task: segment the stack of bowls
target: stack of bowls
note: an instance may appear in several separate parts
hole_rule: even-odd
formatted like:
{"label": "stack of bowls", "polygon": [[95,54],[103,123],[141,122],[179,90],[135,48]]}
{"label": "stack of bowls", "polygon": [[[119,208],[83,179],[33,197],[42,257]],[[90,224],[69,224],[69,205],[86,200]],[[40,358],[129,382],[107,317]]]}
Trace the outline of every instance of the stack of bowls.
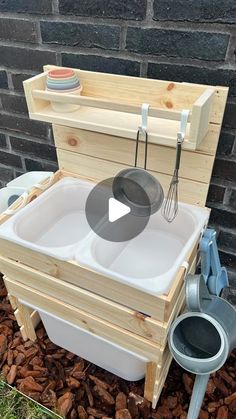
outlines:
{"label": "stack of bowls", "polygon": [[[46,87],[47,91],[61,93],[76,94],[80,95],[82,90],[79,79],[76,74],[74,70],[64,68],[66,69],[57,69],[49,71],[47,75],[46,83]],[[77,110],[79,107],[79,105],[75,105],[68,103],[64,103],[56,102],[52,101],[51,104],[54,111],[59,112],[69,112]]]}

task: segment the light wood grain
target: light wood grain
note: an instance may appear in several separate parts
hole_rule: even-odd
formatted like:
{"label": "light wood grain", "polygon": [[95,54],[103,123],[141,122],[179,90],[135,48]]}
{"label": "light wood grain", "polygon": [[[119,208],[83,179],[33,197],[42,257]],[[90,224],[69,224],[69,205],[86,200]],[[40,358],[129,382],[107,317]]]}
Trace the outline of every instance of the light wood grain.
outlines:
{"label": "light wood grain", "polygon": [[12,307],[13,310],[16,310],[18,306],[17,304],[18,302],[17,298],[13,296],[8,293],[8,298]]}
{"label": "light wood grain", "polygon": [[[110,177],[114,177],[120,171],[128,167],[129,166],[123,164],[100,159],[89,156],[82,155],[65,150],[57,149],[57,155],[60,168],[64,170],[79,174],[86,177],[92,177],[98,181],[100,181]],[[179,185],[179,199],[180,201],[199,206],[204,206],[205,204],[209,185],[205,183],[196,182],[186,179],[182,179]],[[150,171],[161,183],[165,193],[167,192],[172,176],[161,173]]]}
{"label": "light wood grain", "polygon": [[[104,134],[57,125],[53,125],[54,138],[56,147],[61,149],[70,151],[84,155],[95,157],[128,165],[130,166],[134,165],[135,143],[134,141],[119,137],[111,136]],[[180,178],[183,178],[205,183],[209,183],[211,177],[211,173],[214,160],[214,155],[203,154],[205,152],[194,152],[183,150],[181,158],[180,173]],[[172,175],[174,170],[175,158],[176,153],[175,149],[158,145],[149,144],[148,149],[147,169],[165,174]],[[143,168],[144,160],[144,143],[142,142],[139,147],[138,166]],[[214,135],[215,143],[217,143],[217,135]],[[208,137],[211,137],[212,131],[209,131]]]}
{"label": "light wood grain", "polygon": [[146,399],[152,402],[153,409],[155,408],[161,391],[162,391],[163,385],[165,380],[164,377],[166,377],[166,373],[169,369],[172,358],[168,345],[167,345],[163,354],[162,360],[161,364],[159,364],[152,362],[147,363],[146,369],[145,382],[144,391],[144,395]]}
{"label": "light wood grain", "polygon": [[[12,293],[12,295],[17,295],[16,302],[17,308],[14,313],[18,324],[20,328],[21,327],[24,326],[23,334],[22,335],[24,340],[30,339],[30,340],[34,341],[37,339],[35,331],[35,321],[35,319],[33,324],[32,320],[32,316],[33,310],[20,303],[17,294]],[[4,277],[4,282],[9,292],[9,290],[8,285],[5,276]],[[37,318],[37,314],[35,318],[36,320]]]}
{"label": "light wood grain", "polygon": [[198,146],[206,135],[209,129],[210,116],[210,112],[213,98],[215,94],[215,90],[209,87],[197,100],[194,104],[192,110],[192,122],[190,128],[190,138],[196,138],[196,146]]}
{"label": "light wood grain", "polygon": [[181,290],[177,299],[173,304],[171,315],[166,322],[157,321],[139,312],[122,305],[109,300],[75,286],[62,281],[21,264],[0,256],[0,266],[5,275],[10,278],[17,281],[26,286],[30,285],[34,289],[40,291],[43,289],[46,294],[72,305],[76,307],[110,322],[133,333],[137,334],[157,343],[161,346],[165,346],[167,338],[167,334],[171,323],[178,314],[183,305],[185,297],[184,286]]}
{"label": "light wood grain", "polygon": [[0,239],[1,255],[22,263],[28,266],[33,267],[39,271],[61,279],[66,282],[80,287],[116,302],[127,306],[135,310],[151,316],[158,320],[163,321],[166,302],[162,296],[156,297],[147,294],[143,292],[112,280],[97,273],[91,270],[83,268],[74,262],[69,262],[61,261],[46,255],[31,250],[5,240]]}
{"label": "light wood grain", "polygon": [[[136,114],[141,115],[141,107],[142,103],[138,104],[125,104],[121,102],[116,102],[113,100],[109,100],[102,98],[98,98],[86,96],[72,94],[66,93],[62,95],[61,93],[53,92],[45,90],[37,90],[35,87],[32,92],[32,96],[36,99],[42,99],[45,101],[63,103],[67,103],[79,105],[97,109],[112,110],[116,112],[123,112],[129,114]],[[152,106],[151,106],[148,113],[149,117],[153,117],[163,119],[170,119],[179,121],[181,116],[181,111],[168,109],[164,109]],[[189,123],[191,120],[191,111],[188,118]]]}
{"label": "light wood grain", "polygon": [[[73,112],[61,113],[55,112],[49,104],[40,111],[29,114],[30,118],[36,120],[41,121],[88,130],[131,139],[136,139],[137,130],[141,123],[141,115],[129,114],[127,117],[127,114],[110,110],[99,109],[86,107],[81,107],[77,110]],[[180,121],[162,119],[151,117],[148,120],[148,128],[149,142],[152,143],[162,144],[166,146],[176,147],[176,140],[180,125]],[[189,136],[189,123],[188,125],[184,145],[184,149],[196,149],[196,142],[190,141]]]}
{"label": "light wood grain", "polygon": [[48,104],[47,100],[40,99],[36,101],[34,100],[32,88],[33,85],[35,89],[45,90],[46,82],[46,74],[39,74],[29,79],[25,80],[23,84],[26,100],[29,113],[36,112],[40,111],[41,110],[47,106]]}
{"label": "light wood grain", "polygon": [[[91,270],[81,267],[76,262],[72,262],[61,261],[38,252],[33,251],[6,240],[0,239],[1,256],[15,261],[19,261],[24,265],[31,267],[41,272],[62,280],[69,283],[87,290],[122,305],[124,305],[134,310],[148,315],[159,321],[164,322],[168,321],[168,312],[173,310],[176,303],[176,296],[179,294],[182,287],[185,274],[185,267],[180,267],[179,271],[168,295],[161,295],[155,296],[148,294],[99,274]],[[194,247],[186,258],[190,265],[196,254]]]}
{"label": "light wood grain", "polygon": [[144,397],[148,400],[152,402],[154,395],[156,379],[160,372],[160,369],[157,363],[153,362],[148,362],[146,368],[145,382],[144,393]]}
{"label": "light wood grain", "polygon": [[149,339],[162,345],[166,337],[167,324],[153,320],[153,319],[142,314],[92,293],[70,284],[64,282],[58,279],[25,266],[17,262],[11,261],[6,258],[0,257],[0,265],[2,270],[6,276],[25,285],[29,285],[36,290],[40,291],[42,290],[48,295],[65,302],[110,322],[132,332]]}
{"label": "light wood grain", "polygon": [[[105,73],[91,72],[77,69],[73,69],[78,75],[83,86],[83,95],[114,100],[125,103],[136,104],[148,103],[152,106],[159,107],[165,109],[179,110],[186,109],[191,109],[192,106],[204,92],[208,88],[214,88],[216,92],[212,106],[210,122],[221,124],[222,120],[222,115],[224,111],[226,99],[228,92],[228,88],[216,86],[202,85],[190,83],[179,83],[171,81],[166,81],[126,76],[116,75]],[[55,66],[44,66],[44,72],[54,68],[59,68]]]}
{"label": "light wood grain", "polygon": [[[221,124],[228,89],[222,88],[169,82],[100,73],[82,71],[74,69],[81,79],[83,87],[82,95],[56,93],[44,90],[47,71],[25,82],[25,92],[28,98],[30,118],[77,128],[129,138],[135,138],[141,117],[141,104],[146,103],[150,104],[148,123],[149,141],[171,147],[176,147],[176,136],[179,129],[180,112],[184,109],[188,109],[193,112],[187,131],[184,145],[185,149],[194,149],[204,138],[208,128],[208,121]],[[74,112],[60,113],[53,111],[50,102],[60,102],[81,104],[80,108]],[[45,66],[45,70],[58,67]]]}
{"label": "light wood grain", "polygon": [[[38,324],[39,324],[41,320],[39,314],[35,311],[33,311],[30,316],[31,318],[32,324],[34,328],[35,330]],[[26,341],[29,339],[30,339],[27,335],[24,324],[20,327],[20,330],[23,340]]]}
{"label": "light wood grain", "polygon": [[155,409],[160,396],[169,371],[170,366],[173,358],[170,352],[168,352],[168,355],[165,362],[163,364],[162,370],[155,382],[154,388],[153,391],[153,396],[151,402],[152,400],[152,408]]}
{"label": "light wood grain", "polygon": [[36,307],[36,308],[48,311],[53,315],[70,322],[94,334],[110,341],[132,351],[137,354],[146,358],[157,362],[161,362],[162,357],[164,350],[159,345],[152,342],[137,335],[133,334],[110,323],[100,319],[94,316],[51,297],[47,295],[6,277],[4,278],[5,283],[9,292],[16,295],[27,304],[27,303]]}

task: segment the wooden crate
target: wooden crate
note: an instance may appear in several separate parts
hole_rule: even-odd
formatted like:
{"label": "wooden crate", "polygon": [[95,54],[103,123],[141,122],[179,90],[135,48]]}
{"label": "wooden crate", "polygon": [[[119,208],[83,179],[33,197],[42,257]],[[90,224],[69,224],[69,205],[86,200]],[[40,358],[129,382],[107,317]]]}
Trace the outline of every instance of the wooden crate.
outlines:
{"label": "wooden crate", "polygon": [[[65,279],[58,279],[61,270],[55,265],[57,277],[46,274],[21,262],[30,257],[30,266],[35,265],[35,260],[41,255],[30,250],[27,256],[28,249],[20,248],[25,253],[26,259],[17,252],[17,256],[15,257],[12,251],[12,243],[2,240],[1,254],[10,254],[7,245],[11,248],[10,252],[11,258],[0,256],[0,269],[5,275],[4,280],[10,296],[10,300],[16,310],[17,319],[25,338],[25,332],[31,340],[35,340],[34,329],[38,320],[36,313],[29,313],[28,308],[19,303],[18,298],[29,304],[47,311],[82,328],[121,346],[148,359],[145,387],[145,396],[155,406],[168,370],[171,360],[171,356],[168,349],[167,342],[168,331],[172,321],[178,315],[184,304],[184,283],[183,267],[179,271],[174,289],[171,290],[167,296],[161,295],[155,298],[156,307],[161,304],[167,308],[165,315],[168,321],[161,321],[152,316],[125,306],[118,295],[119,303],[74,285],[68,282],[68,275]],[[191,271],[194,272],[196,261],[196,249],[193,249],[188,259],[192,264]],[[148,302],[149,298],[148,294],[142,293],[142,298]],[[135,290],[130,290],[129,301],[132,301],[132,294]],[[101,283],[99,293],[102,294],[103,285]],[[70,262],[61,262],[65,265]],[[179,288],[178,296],[175,294]],[[32,259],[33,253],[36,259]],[[19,261],[13,260],[17,257]]]}
{"label": "wooden crate", "polygon": [[[1,257],[6,258],[5,265],[2,265],[2,270],[7,276],[11,277],[7,271],[8,258],[21,262],[24,265],[31,267],[42,273],[42,277],[40,283],[46,275],[66,282],[105,297],[113,301],[129,307],[155,319],[161,322],[167,322],[173,310],[182,287],[185,274],[185,266],[180,267],[179,271],[169,293],[166,295],[154,296],[119,282],[113,280],[101,274],[80,265],[74,261],[62,261],[47,255],[37,252],[3,239],[0,240]],[[78,178],[79,176],[71,173],[59,171],[54,174],[54,183],[65,176],[73,176]],[[197,242],[186,260],[191,266],[196,256]],[[39,190],[33,190],[29,197],[29,202],[35,197]],[[0,224],[8,219],[9,215],[3,215],[0,218]],[[17,207],[18,200],[12,205]],[[52,286],[57,288],[58,284],[56,283]]]}
{"label": "wooden crate", "polygon": [[[197,148],[208,132],[210,123],[220,123],[223,112],[225,95],[227,95],[227,89],[210,86],[165,81],[92,72],[74,69],[80,79],[83,89],[81,96],[66,93],[62,94],[45,90],[47,73],[50,69],[59,67],[53,66],[45,66],[43,73],[25,81],[24,86],[30,117],[34,119],[53,123],[132,139],[136,139],[136,134],[140,121],[141,107],[142,103],[150,103],[148,120],[149,136],[149,142],[167,146],[176,147],[176,136],[179,129],[180,116],[182,109],[189,109],[190,113],[186,138],[184,144],[184,148],[193,150]],[[51,106],[51,101],[56,102],[82,105],[79,110],[69,113],[56,113]]]}
{"label": "wooden crate", "polygon": [[[16,317],[24,339],[28,338],[32,340],[37,339],[34,330],[40,319],[35,311],[29,312],[28,307],[20,303],[19,299],[51,313],[80,327],[121,346],[148,359],[145,390],[145,396],[155,405],[161,390],[160,386],[167,374],[171,359],[167,344],[167,338],[169,327],[184,305],[184,279],[186,272],[186,268],[181,266],[170,292],[166,295],[153,296],[112,280],[102,275],[84,268],[73,261],[61,261],[46,255],[30,250],[1,238],[0,243],[1,252],[0,261],[0,269],[5,275],[4,279]],[[197,247],[197,242],[187,258],[192,272],[195,270]],[[63,177],[71,174],[58,171],[55,175],[54,183]],[[2,223],[10,216],[2,214],[1,221]],[[35,198],[37,190],[33,190],[30,195]]]}
{"label": "wooden crate", "polygon": [[[138,113],[143,102],[150,102],[150,118],[159,122],[151,128],[147,170],[160,180],[166,193],[171,179],[175,158],[176,135],[179,125],[178,121],[182,108],[191,108],[191,114],[187,138],[182,155],[180,173],[180,201],[201,206],[205,206],[227,95],[227,88],[195,85],[183,83],[164,82],[81,71],[77,71],[84,87],[84,97],[69,97],[70,102],[85,105],[83,117],[75,112],[64,114],[53,113],[49,103],[51,99],[58,100],[58,95],[52,96],[44,91],[47,66],[44,73],[25,82],[25,88],[30,115],[34,119],[53,122],[53,129],[60,171],[54,174],[53,183],[66,176],[90,179],[96,182],[115,175],[119,170],[133,165],[136,132],[139,121]],[[169,327],[184,305],[184,280],[187,268],[181,266],[168,294],[154,296],[113,280],[80,265],[74,261],[63,261],[23,247],[0,238],[0,270],[5,274],[5,282],[12,301],[16,303],[18,321],[27,336],[31,339],[35,339],[34,327],[39,319],[36,314],[29,313],[18,303],[20,299],[94,333],[148,359],[145,381],[145,395],[155,408],[170,365],[171,357],[167,344],[167,338]],[[197,258],[198,239],[187,258],[190,272],[194,272]],[[119,126],[119,113],[132,121],[129,125]],[[36,189],[29,194],[28,203],[43,191]],[[142,143],[138,163],[141,167],[144,154],[144,148]],[[115,122],[115,126],[107,126],[108,112]],[[5,222],[10,215],[0,215],[0,223]],[[60,100],[68,101],[68,95],[62,95]],[[91,115],[98,115],[98,119],[91,120]],[[12,208],[17,208],[19,201],[13,204]]]}

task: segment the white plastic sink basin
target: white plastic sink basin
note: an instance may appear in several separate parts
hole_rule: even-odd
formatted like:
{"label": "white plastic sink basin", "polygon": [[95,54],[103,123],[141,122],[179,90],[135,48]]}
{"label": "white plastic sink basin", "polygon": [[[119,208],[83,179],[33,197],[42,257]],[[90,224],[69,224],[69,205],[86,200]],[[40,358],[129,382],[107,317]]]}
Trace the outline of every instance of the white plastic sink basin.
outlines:
{"label": "white plastic sink basin", "polygon": [[68,177],[59,181],[35,200],[21,210],[6,222],[0,226],[0,237],[4,238],[29,248],[63,260],[68,260],[73,258],[76,246],[89,233],[90,228],[87,222],[85,214],[85,205],[88,194],[94,185],[89,182]]}
{"label": "white plastic sink basin", "polygon": [[143,232],[135,238],[129,241],[116,243],[104,240],[91,231],[86,219],[85,210],[86,199],[94,184],[88,181],[71,178],[64,178],[57,183],[28,205],[0,226],[0,237],[14,242],[29,248],[63,260],[75,259],[78,263],[111,278],[154,295],[162,293],[167,293],[178,270],[208,221],[209,213],[207,209],[180,203],[178,216],[171,225],[163,219],[160,211],[151,216],[149,222]]}
{"label": "white plastic sink basin", "polygon": [[179,268],[184,261],[196,241],[207,224],[209,213],[207,209],[180,203],[178,217],[171,223],[167,223],[163,218],[160,211],[151,216],[148,224],[142,233],[135,238],[129,241],[116,243],[105,240],[95,234],[91,234],[77,247],[75,258],[77,262],[116,280],[122,282],[151,294],[155,295],[168,292],[169,288],[177,273]]}

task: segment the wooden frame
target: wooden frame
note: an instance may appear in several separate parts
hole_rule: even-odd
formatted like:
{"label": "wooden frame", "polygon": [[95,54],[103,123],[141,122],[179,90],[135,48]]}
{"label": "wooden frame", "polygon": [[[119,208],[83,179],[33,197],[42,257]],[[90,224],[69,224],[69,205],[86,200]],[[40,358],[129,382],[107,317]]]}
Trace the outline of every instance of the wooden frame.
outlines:
{"label": "wooden frame", "polygon": [[[97,294],[120,304],[125,305],[136,311],[152,317],[161,322],[167,322],[176,302],[177,297],[182,287],[185,274],[185,268],[181,266],[169,293],[166,295],[154,296],[119,282],[114,281],[107,277],[82,266],[74,261],[62,261],[35,251],[29,249],[3,239],[0,239],[1,256],[18,261],[25,265],[33,268],[47,275],[52,276],[71,284]],[[81,176],[59,170],[55,173],[53,183],[66,176],[80,177]],[[191,267],[196,254],[197,242],[187,259]],[[33,190],[30,194],[28,200],[29,202],[40,190]],[[0,218],[0,223],[6,221],[10,215],[2,215]],[[18,199],[13,205],[13,207],[18,205]],[[4,273],[6,266],[2,268]]]}
{"label": "wooden frame", "polygon": [[[155,407],[162,384],[167,374],[171,359],[167,344],[167,338],[169,327],[184,305],[184,278],[187,270],[181,266],[170,291],[167,295],[153,296],[119,283],[115,282],[108,278],[84,268],[73,261],[61,261],[10,242],[1,238],[0,243],[1,252],[0,261],[0,270],[5,274],[4,279],[23,338],[35,340],[36,336],[34,330],[40,320],[36,311],[30,309],[19,301],[19,299],[44,310],[50,310],[51,313],[85,329],[92,331],[96,334],[140,355],[150,359],[147,368],[145,387],[145,397],[152,402]],[[193,273],[195,269],[197,242],[187,259]],[[59,170],[55,173],[53,183],[66,176],[79,176]],[[29,202],[38,194],[39,190],[32,190],[29,196]],[[6,221],[10,215],[1,215],[0,223]],[[12,206],[18,207],[17,201]]]}
{"label": "wooden frame", "polygon": [[[184,107],[191,110],[187,136],[182,155],[180,174],[180,201],[205,207],[211,174],[219,136],[228,89],[223,87],[217,87],[135,78],[76,70],[84,87],[83,97],[45,92],[46,72],[54,66],[46,66],[43,73],[24,82],[27,102],[31,118],[53,123],[53,129],[60,170],[54,174],[53,183],[66,176],[85,178],[96,182],[115,175],[120,170],[133,164],[134,141],[140,117],[140,107],[143,102],[150,103],[148,170],[160,180],[166,194],[173,170],[175,154],[176,134],[178,130],[180,113]],[[88,330],[148,359],[145,381],[145,396],[155,408],[171,362],[171,356],[167,344],[168,330],[173,320],[184,307],[184,280],[187,267],[181,266],[167,295],[153,296],[124,284],[118,282],[84,267],[73,261],[62,261],[2,239],[0,239],[0,270],[5,274],[4,279],[23,337],[34,340],[36,336],[34,330],[39,320],[36,310],[29,310],[27,303],[39,309],[48,310],[58,317]],[[53,113],[49,104],[50,100],[83,105],[85,110],[62,114]],[[186,259],[190,272],[194,272],[198,255],[198,239]],[[34,189],[29,194],[27,204],[43,192],[39,189]],[[144,151],[141,143],[138,165],[142,166]],[[10,215],[2,214],[0,218],[0,224],[8,219]],[[12,205],[10,209],[16,209],[20,203],[20,199]],[[108,116],[112,118],[116,125],[107,124]],[[130,123],[124,124],[124,116],[128,115]],[[91,119],[95,113],[97,119]]]}
{"label": "wooden frame", "polygon": [[[178,131],[181,111],[186,108],[190,110],[189,124],[184,144],[184,148],[193,150],[197,148],[209,130],[209,123],[220,123],[224,106],[224,101],[227,94],[227,88],[208,86],[184,83],[176,83],[164,81],[92,72],[74,69],[80,79],[83,86],[82,95],[63,94],[46,91],[46,77],[48,71],[57,66],[44,66],[44,73],[24,81],[24,86],[30,117],[34,119],[72,127],[134,139],[140,122],[141,107],[142,103],[149,103],[150,107],[148,120],[149,134],[149,142],[172,147],[176,147],[176,136]],[[58,113],[53,111],[50,104],[51,101],[55,102],[75,104],[84,106],[77,111],[69,113]]]}

